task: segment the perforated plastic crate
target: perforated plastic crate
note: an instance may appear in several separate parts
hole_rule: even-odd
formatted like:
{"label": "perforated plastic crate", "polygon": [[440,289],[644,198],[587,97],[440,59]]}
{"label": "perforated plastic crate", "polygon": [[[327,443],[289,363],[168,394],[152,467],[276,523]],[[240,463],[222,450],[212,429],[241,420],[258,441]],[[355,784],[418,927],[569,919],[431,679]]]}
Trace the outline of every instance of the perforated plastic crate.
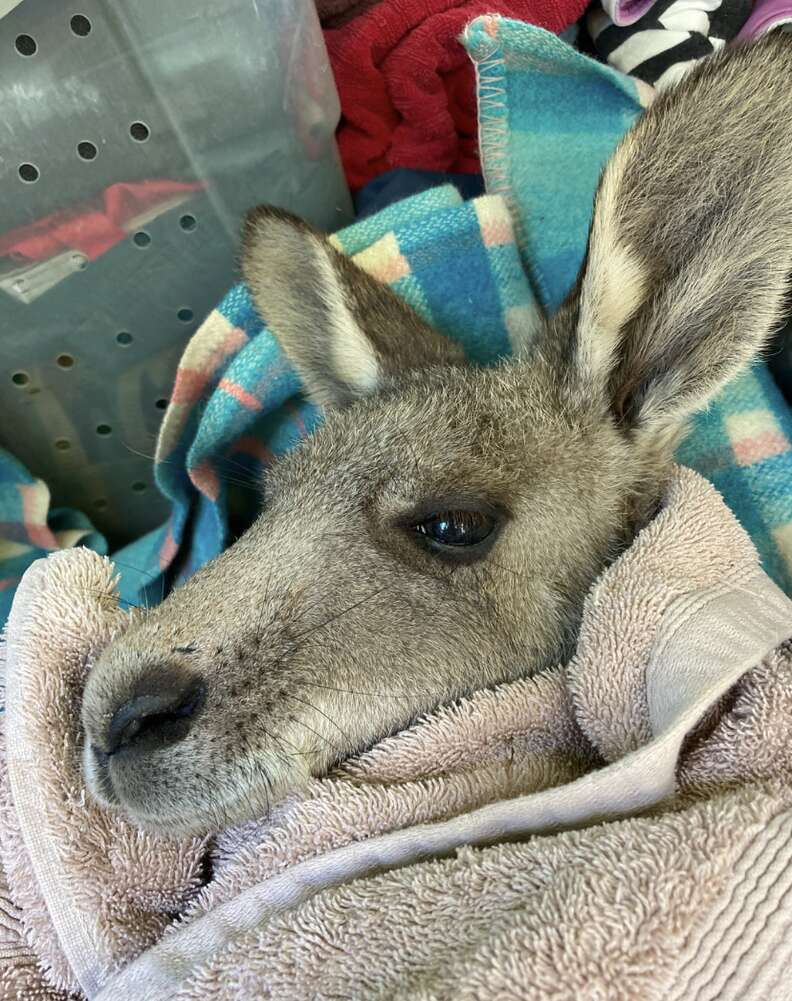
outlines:
{"label": "perforated plastic crate", "polygon": [[22,0],[0,23],[0,443],[51,485],[54,503],[80,507],[116,542],[132,537],[161,522],[166,510],[151,481],[151,454],[179,355],[192,331],[235,279],[240,218],[246,209],[264,200],[288,208],[331,230],[349,221],[350,205],[333,138],[340,110],[312,0],[86,0],[72,4],[49,0]]}

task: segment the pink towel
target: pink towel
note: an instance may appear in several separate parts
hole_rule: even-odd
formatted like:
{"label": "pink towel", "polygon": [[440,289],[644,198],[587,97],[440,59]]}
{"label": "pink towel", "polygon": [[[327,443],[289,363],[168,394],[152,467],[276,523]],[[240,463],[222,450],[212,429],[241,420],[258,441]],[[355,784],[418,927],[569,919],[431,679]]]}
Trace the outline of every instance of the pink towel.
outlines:
{"label": "pink towel", "polygon": [[[116,607],[110,564],[86,550],[64,551],[34,565],[23,580],[6,633],[7,704],[0,812],[0,998],[65,998],[65,990],[102,1001],[353,998],[357,999],[691,999],[754,1001],[780,997],[792,956],[792,646],[792,603],[764,576],[751,543],[713,488],[694,473],[679,469],[657,517],[592,589],[586,603],[577,654],[569,664],[447,706],[303,789],[260,820],[219,834],[212,844],[156,840],[103,813],[84,798],[77,762],[79,690],[90,658],[126,620]],[[207,854],[212,877],[198,889]]]}

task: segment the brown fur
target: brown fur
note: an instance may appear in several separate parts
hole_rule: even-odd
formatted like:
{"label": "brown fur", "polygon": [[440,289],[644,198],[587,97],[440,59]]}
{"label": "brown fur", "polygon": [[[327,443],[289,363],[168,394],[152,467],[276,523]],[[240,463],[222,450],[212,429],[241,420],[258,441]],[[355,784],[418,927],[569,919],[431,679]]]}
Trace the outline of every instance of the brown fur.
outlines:
{"label": "brown fur", "polygon": [[[239,541],[151,612],[134,616],[126,633],[107,649],[90,672],[83,707],[86,775],[94,793],[145,825],[168,831],[203,831],[262,813],[300,782],[433,708],[472,690],[535,672],[569,654],[585,594],[598,574],[656,508],[685,419],[750,360],[777,322],[792,261],[792,43],[775,35],[704,62],[678,88],[662,95],[622,143],[605,172],[598,194],[586,268],[569,300],[540,333],[528,355],[486,371],[464,363],[459,350],[304,224],[274,210],[258,210],[247,221],[243,253],[245,274],[263,315],[328,415],[323,427],[268,474],[263,515]],[[128,700],[156,688],[194,684],[201,687],[201,700],[173,740],[152,731],[102,762],[110,719]],[[420,547],[410,526],[430,512],[471,503],[499,513],[500,531],[490,551],[476,562],[450,563]]]}

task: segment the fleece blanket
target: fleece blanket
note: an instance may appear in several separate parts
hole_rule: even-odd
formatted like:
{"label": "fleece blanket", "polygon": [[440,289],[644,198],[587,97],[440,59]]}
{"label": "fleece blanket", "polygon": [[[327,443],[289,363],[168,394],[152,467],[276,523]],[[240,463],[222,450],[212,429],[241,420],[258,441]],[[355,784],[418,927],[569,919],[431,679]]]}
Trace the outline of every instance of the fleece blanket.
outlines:
{"label": "fleece blanket", "polygon": [[79,696],[91,658],[129,619],[118,607],[111,564],[85,548],[55,554],[27,571],[5,634],[7,711],[0,728],[0,999],[131,1001],[315,1001],[321,999],[456,1001],[585,1001],[589,999],[762,1001],[787,999],[792,943],[792,603],[761,571],[754,547],[711,485],[690,470],[678,469],[655,519],[595,585],[586,600],[577,653],[570,663],[445,706],[323,778],[312,779],[271,813],[206,841],[157,838],[98,808],[87,796],[79,772]]}
{"label": "fleece blanket", "polygon": [[[584,254],[594,192],[600,171],[619,139],[651,97],[649,89],[584,56],[549,33],[508,19],[480,18],[468,27],[464,41],[477,72],[481,146],[488,196],[464,204],[454,187],[432,189],[369,217],[335,235],[336,244],[450,336],[462,342],[470,357],[485,364],[521,348],[519,338],[539,309],[555,310],[574,281]],[[242,284],[233,288],[196,333],[181,360],[172,396],[160,433],[155,472],[157,483],[173,506],[168,523],[116,555],[124,603],[151,604],[228,545],[237,529],[254,517],[258,496],[254,483],[272,460],[314,427],[320,416],[302,398],[298,381],[271,333],[263,327]],[[695,423],[677,458],[712,480],[753,539],[769,575],[792,591],[792,415],[763,363],[728,387]],[[100,546],[87,521],[48,511],[47,489],[9,460],[0,461],[0,620],[4,619],[23,569],[45,552],[83,537],[85,545]]]}

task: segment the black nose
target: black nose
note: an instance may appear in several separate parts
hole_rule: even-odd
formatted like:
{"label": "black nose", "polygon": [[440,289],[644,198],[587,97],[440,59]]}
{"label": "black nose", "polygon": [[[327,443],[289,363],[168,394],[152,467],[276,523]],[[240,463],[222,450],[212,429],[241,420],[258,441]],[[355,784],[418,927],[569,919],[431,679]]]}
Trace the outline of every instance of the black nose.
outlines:
{"label": "black nose", "polygon": [[192,721],[204,702],[204,686],[193,680],[188,683],[170,678],[163,671],[163,676],[152,680],[145,686],[146,690],[129,699],[113,713],[108,729],[104,753],[111,755],[125,749],[139,748],[149,750],[176,742],[186,736]]}

